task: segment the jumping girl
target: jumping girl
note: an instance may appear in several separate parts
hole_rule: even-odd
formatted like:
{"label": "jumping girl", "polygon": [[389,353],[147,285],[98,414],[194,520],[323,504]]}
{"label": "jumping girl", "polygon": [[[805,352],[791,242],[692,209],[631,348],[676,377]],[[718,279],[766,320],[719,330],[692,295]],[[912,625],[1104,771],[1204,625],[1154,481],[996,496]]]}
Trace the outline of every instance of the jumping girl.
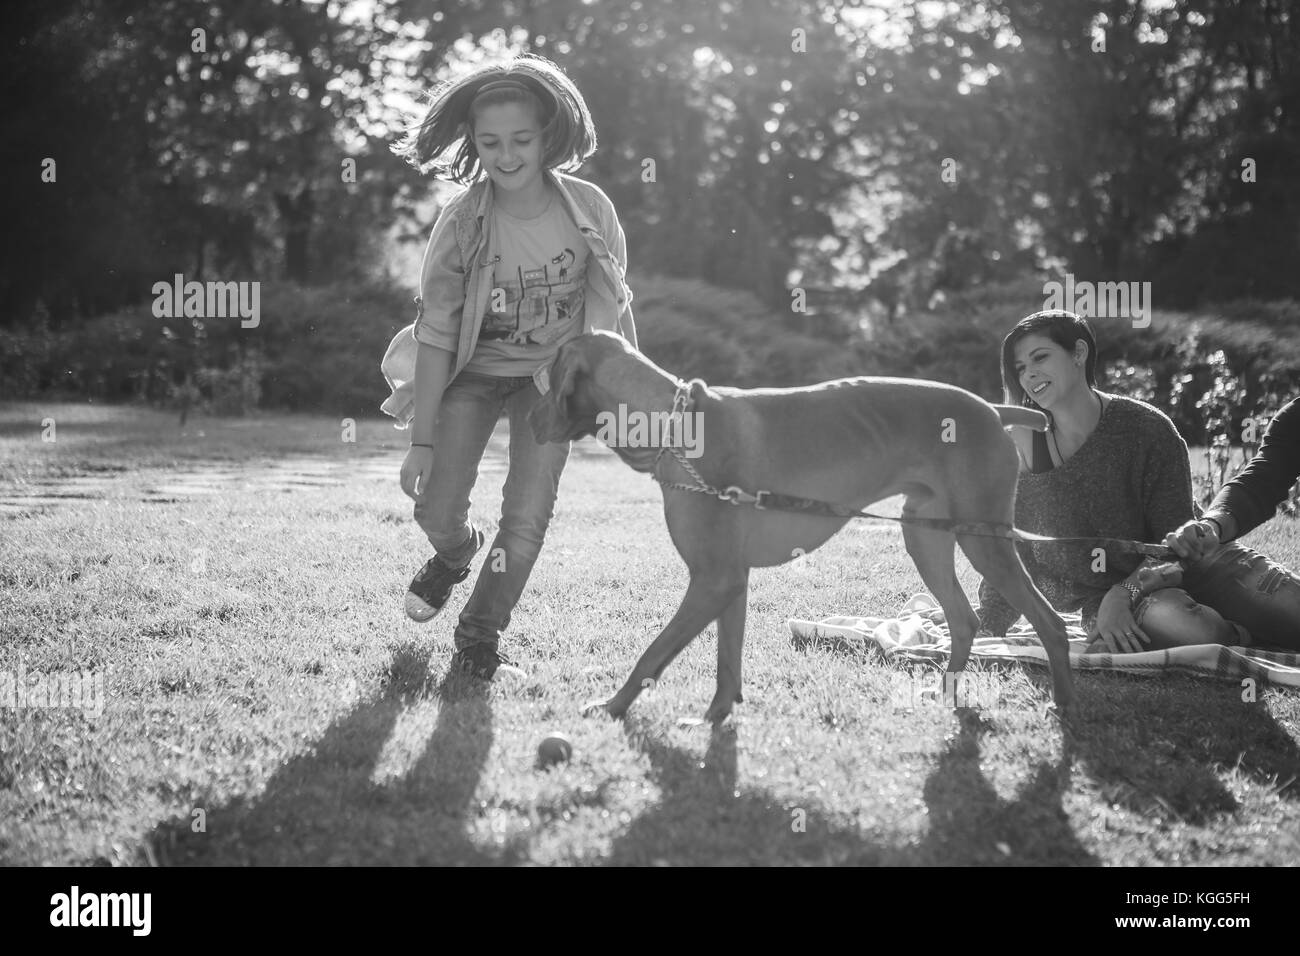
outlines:
{"label": "jumping girl", "polygon": [[499,653],[499,642],[539,555],[569,451],[568,443],[537,444],[525,418],[540,396],[538,384],[562,344],[586,331],[604,328],[637,344],[626,272],[625,237],[612,203],[597,186],[568,174],[596,150],[596,133],[581,93],[555,64],[536,56],[519,56],[503,64],[481,66],[436,90],[424,119],[396,149],[416,167],[468,185],[442,208],[423,257],[416,321],[396,336],[382,364],[393,392],[383,409],[411,427],[411,444],[401,470],[401,489],[415,500],[414,516],[436,553],[412,579],[404,602],[407,615],[422,623],[441,613],[455,584],[465,579],[485,536],[469,519],[470,496],[488,440],[503,411],[509,421],[509,466],[498,530],[455,630],[454,667],[487,681],[513,664]]}

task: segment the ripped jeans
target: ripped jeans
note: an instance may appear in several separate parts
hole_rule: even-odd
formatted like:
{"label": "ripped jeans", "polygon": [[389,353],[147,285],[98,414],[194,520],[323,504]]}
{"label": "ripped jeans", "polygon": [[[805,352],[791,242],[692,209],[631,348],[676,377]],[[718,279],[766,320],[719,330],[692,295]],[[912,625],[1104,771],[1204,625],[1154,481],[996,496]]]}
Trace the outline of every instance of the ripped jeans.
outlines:
{"label": "ripped jeans", "polygon": [[1207,558],[1185,570],[1181,586],[1196,601],[1219,612],[1222,617],[1243,626],[1249,631],[1253,645],[1268,645],[1291,651],[1300,651],[1300,577],[1257,552],[1234,543],[1229,543]]}

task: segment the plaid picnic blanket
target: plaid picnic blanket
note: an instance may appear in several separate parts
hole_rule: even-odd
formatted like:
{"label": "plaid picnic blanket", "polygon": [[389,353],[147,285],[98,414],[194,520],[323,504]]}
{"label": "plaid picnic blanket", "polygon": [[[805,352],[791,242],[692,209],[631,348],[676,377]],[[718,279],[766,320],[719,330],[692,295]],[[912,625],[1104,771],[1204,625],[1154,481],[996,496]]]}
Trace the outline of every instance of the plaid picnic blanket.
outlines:
{"label": "plaid picnic blanket", "polygon": [[[1251,677],[1260,685],[1300,687],[1300,654],[1220,645],[1200,645],[1134,653],[1089,652],[1087,635],[1079,626],[1079,614],[1062,614],[1069,630],[1073,670],[1100,670],[1153,675],[1180,672],[1238,682]],[[949,655],[951,645],[942,610],[929,594],[915,595],[894,618],[836,616],[817,621],[787,620],[796,646],[819,642],[861,647],[870,641],[888,656],[900,656],[906,659],[944,661]],[[971,657],[1000,662],[1023,662],[1048,667],[1047,656],[1032,627],[1023,621],[1002,637],[975,638]]]}

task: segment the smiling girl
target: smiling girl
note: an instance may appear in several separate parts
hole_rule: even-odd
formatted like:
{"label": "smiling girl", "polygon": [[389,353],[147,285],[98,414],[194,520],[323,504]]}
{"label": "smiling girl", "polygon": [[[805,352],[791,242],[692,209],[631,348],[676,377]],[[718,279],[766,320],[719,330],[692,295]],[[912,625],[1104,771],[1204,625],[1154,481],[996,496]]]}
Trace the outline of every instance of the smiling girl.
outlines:
{"label": "smiling girl", "polygon": [[435,91],[425,118],[396,150],[423,171],[430,168],[467,187],[443,207],[423,257],[416,322],[395,337],[382,364],[394,392],[382,408],[411,428],[411,445],[401,470],[401,488],[415,500],[414,517],[436,552],[411,582],[404,601],[407,616],[424,623],[442,611],[455,584],[464,580],[485,536],[469,519],[470,495],[488,441],[503,411],[509,419],[509,464],[498,531],[455,630],[454,668],[491,680],[503,666],[518,670],[499,653],[498,644],[540,552],[569,450],[568,443],[537,444],[525,420],[540,395],[533,375],[548,366],[562,344],[592,328],[613,331],[636,343],[630,292],[625,281],[625,238],[611,201],[597,186],[560,171],[575,169],[596,150],[596,134],[582,95],[556,65],[540,57],[523,56],[479,68]]}

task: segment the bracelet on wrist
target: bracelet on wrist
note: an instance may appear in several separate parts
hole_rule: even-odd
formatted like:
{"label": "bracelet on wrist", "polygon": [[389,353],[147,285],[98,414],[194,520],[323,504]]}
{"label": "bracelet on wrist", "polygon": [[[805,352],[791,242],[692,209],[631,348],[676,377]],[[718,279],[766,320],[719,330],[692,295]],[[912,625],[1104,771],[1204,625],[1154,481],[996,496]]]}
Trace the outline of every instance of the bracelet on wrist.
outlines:
{"label": "bracelet on wrist", "polygon": [[1218,518],[1208,515],[1200,519],[1204,522],[1209,523],[1214,525],[1219,540],[1222,541],[1224,537],[1224,531],[1222,523]]}
{"label": "bracelet on wrist", "polygon": [[1136,606],[1144,598],[1144,593],[1140,585],[1129,581],[1125,581],[1115,585],[1126,593],[1129,598],[1130,609]]}

